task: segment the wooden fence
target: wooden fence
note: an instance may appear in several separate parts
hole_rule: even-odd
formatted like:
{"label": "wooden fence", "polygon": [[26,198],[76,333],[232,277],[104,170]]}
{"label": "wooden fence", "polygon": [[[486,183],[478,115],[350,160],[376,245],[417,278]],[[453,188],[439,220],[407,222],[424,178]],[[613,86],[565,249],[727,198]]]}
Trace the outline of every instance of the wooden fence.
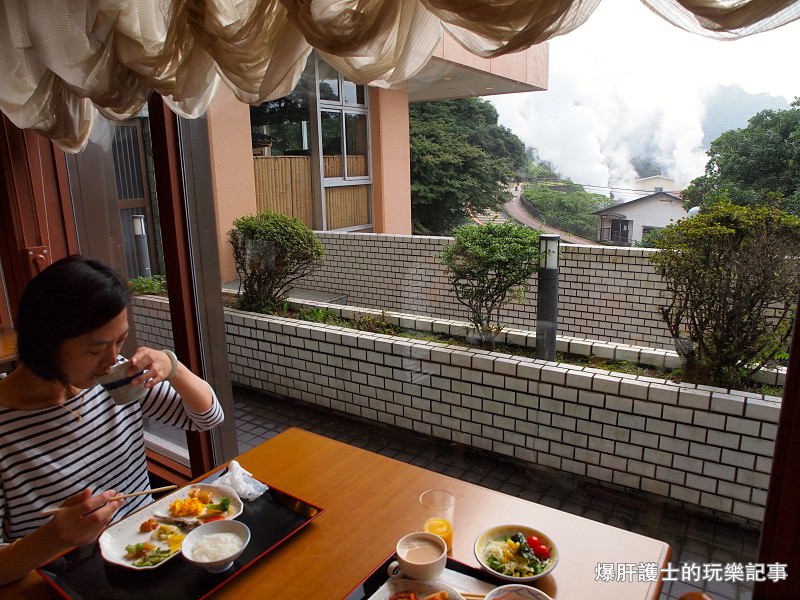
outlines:
{"label": "wooden fence", "polygon": [[[313,210],[314,204],[311,183],[311,156],[253,156],[254,166],[257,210],[278,212],[298,218],[311,228],[315,228]],[[358,185],[325,188],[327,229],[331,230],[370,224],[370,184]],[[322,165],[326,178],[343,175],[343,158],[339,156],[326,156]],[[350,156],[347,163],[348,173],[352,175],[367,174],[367,156]]]}
{"label": "wooden fence", "polygon": [[272,157],[254,156],[255,185],[256,189],[256,204],[258,212],[269,211],[276,212],[298,218],[308,226],[313,228],[313,200],[311,188],[310,156],[288,156]]}

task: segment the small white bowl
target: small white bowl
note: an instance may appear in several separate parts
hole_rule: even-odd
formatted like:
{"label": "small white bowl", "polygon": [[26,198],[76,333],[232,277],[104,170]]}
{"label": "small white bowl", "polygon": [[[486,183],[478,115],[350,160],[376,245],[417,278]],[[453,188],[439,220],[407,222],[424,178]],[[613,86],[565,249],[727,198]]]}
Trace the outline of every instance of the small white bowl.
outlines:
{"label": "small white bowl", "polygon": [[[496,526],[488,529],[478,536],[474,545],[474,554],[483,569],[488,573],[497,578],[510,583],[521,584],[529,583],[547,575],[554,569],[558,561],[559,555],[557,547],[551,538],[539,530],[527,526],[514,524]],[[550,564],[538,575],[527,577],[515,577],[502,574],[492,569],[484,559],[484,548],[491,541],[506,536],[510,536],[519,531],[527,538],[531,536],[536,536],[550,549]]]}
{"label": "small white bowl", "polygon": [[[183,540],[181,551],[185,558],[190,562],[210,572],[215,573],[223,572],[231,567],[235,559],[239,557],[250,542],[250,530],[244,523],[234,520],[217,520],[202,525],[189,532]],[[236,550],[228,553],[224,556],[215,557],[211,560],[206,560],[197,555],[204,543],[208,543],[207,537],[218,534],[233,534],[241,541]]]}
{"label": "small white bowl", "polygon": [[552,600],[552,598],[544,592],[536,588],[518,584],[509,584],[495,588],[485,595],[485,600]]}

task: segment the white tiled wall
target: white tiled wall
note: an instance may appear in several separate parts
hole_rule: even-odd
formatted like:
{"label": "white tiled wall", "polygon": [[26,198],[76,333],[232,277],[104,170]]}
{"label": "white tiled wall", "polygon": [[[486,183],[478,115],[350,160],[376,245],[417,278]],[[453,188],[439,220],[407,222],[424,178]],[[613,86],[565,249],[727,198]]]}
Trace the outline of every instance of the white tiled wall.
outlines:
{"label": "white tiled wall", "polygon": [[[305,401],[368,419],[505,455],[523,461],[657,494],[755,521],[762,520],[780,407],[778,398],[618,374],[490,352],[362,332],[237,311],[226,312],[228,350],[232,377],[238,384]],[[170,329],[164,300],[137,297],[137,328],[145,333]]]}
{"label": "white tiled wall", "polygon": [[[326,248],[326,256],[321,268],[299,282],[298,287],[345,295],[351,305],[467,321],[467,312],[451,292],[445,267],[439,263],[438,255],[453,238],[329,232],[314,232]],[[645,248],[619,248],[603,246],[579,246],[562,244],[559,291],[559,333],[568,336],[672,349],[672,340],[661,319],[658,307],[664,303],[660,293],[664,287],[648,258],[653,250]],[[509,304],[502,312],[503,324],[532,330],[535,323],[537,283],[535,277],[529,283],[526,304]]]}

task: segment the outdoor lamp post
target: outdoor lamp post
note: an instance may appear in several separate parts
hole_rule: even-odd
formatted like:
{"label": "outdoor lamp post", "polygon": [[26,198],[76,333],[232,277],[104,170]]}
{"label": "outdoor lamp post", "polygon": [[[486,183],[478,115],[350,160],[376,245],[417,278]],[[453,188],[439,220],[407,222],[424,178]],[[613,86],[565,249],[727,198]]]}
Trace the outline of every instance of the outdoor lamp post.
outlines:
{"label": "outdoor lamp post", "polygon": [[148,277],[152,276],[145,225],[145,216],[134,214],[132,217],[132,223],[134,243],[137,265],[138,275]]}
{"label": "outdoor lamp post", "polygon": [[551,361],[555,361],[558,312],[559,249],[560,245],[560,235],[554,234],[541,234],[540,239],[540,260],[538,276],[538,292],[536,338],[536,354],[538,358]]}

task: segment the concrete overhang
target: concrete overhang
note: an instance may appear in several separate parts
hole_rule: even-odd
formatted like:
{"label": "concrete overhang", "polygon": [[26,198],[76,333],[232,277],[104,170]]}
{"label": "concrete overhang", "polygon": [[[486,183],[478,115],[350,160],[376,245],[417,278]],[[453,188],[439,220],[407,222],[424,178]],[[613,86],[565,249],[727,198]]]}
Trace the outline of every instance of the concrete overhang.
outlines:
{"label": "concrete overhang", "polygon": [[448,35],[444,35],[428,64],[405,84],[411,102],[490,96],[500,94],[540,91],[547,89],[549,76],[549,45],[545,42],[522,51],[493,58],[481,58],[469,52]]}
{"label": "concrete overhang", "polygon": [[547,88],[490,73],[434,57],[428,63],[417,75],[406,83],[410,102],[428,101],[474,97],[479,97],[511,93],[541,91]]}

